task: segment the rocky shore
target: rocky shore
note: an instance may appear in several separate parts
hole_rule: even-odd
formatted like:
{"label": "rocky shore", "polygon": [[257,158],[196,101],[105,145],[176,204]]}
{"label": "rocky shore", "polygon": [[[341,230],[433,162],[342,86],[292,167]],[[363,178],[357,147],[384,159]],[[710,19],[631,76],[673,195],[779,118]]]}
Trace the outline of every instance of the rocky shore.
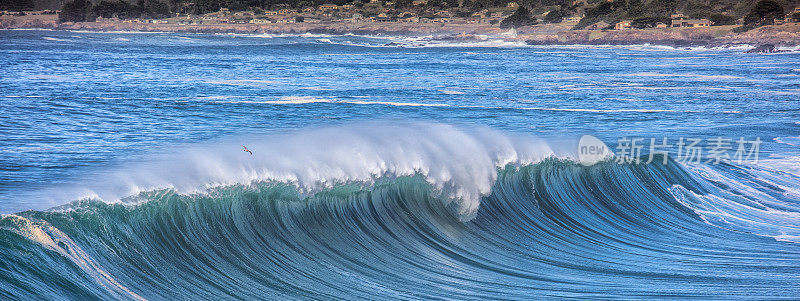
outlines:
{"label": "rocky shore", "polygon": [[569,45],[576,44],[599,45],[638,45],[642,44],[661,45],[677,47],[702,46],[711,47],[720,47],[740,45],[756,45],[771,44],[781,47],[791,47],[800,45],[800,24],[788,24],[779,26],[767,26],[740,33],[733,32],[736,26],[723,26],[703,28],[676,29],[618,30],[595,31],[583,30],[573,30],[563,31],[551,34],[544,34],[533,31],[520,31],[520,36],[526,36],[528,44],[541,45]]}
{"label": "rocky shore", "polygon": [[511,41],[523,41],[532,45],[631,45],[646,44],[679,47],[699,46],[718,47],[741,45],[759,45],[770,44],[780,47],[792,47],[800,45],[800,24],[786,24],[778,26],[767,26],[740,33],[734,32],[735,26],[715,26],[704,28],[672,28],[637,30],[571,30],[569,26],[558,24],[537,25],[519,28],[512,32],[488,24],[401,23],[397,22],[377,23],[326,22],[316,23],[190,25],[112,22],[57,23],[54,16],[18,17],[1,16],[0,21],[0,28],[31,28],[63,30],[115,31],[210,33],[279,34],[319,33],[330,34],[352,34],[398,36],[457,36],[461,39],[467,39],[471,36],[488,36]]}

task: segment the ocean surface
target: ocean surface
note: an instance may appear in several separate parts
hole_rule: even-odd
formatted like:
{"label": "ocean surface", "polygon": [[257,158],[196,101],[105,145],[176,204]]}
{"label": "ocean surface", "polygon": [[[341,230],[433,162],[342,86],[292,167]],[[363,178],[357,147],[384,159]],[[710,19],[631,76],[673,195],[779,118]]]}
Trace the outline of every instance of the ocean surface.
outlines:
{"label": "ocean surface", "polygon": [[[425,37],[131,33],[1,30],[0,41],[0,299],[516,299],[571,298],[651,299],[682,297],[697,299],[794,299],[800,296],[800,52],[745,54],[741,48],[716,49],[649,46],[531,46],[484,37],[468,41]],[[580,162],[582,135],[598,137],[615,155],[590,166]],[[698,161],[687,156],[690,141],[697,141]],[[668,157],[657,154],[653,142],[663,143]]]}

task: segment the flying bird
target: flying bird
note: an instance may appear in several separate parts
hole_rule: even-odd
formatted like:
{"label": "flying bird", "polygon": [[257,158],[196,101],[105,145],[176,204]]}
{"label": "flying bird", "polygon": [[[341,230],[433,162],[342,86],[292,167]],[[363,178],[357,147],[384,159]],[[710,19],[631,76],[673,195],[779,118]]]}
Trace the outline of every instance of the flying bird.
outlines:
{"label": "flying bird", "polygon": [[251,154],[252,156],[253,154],[253,152],[249,150],[246,146],[242,145],[244,149],[242,150],[245,152],[247,152]]}

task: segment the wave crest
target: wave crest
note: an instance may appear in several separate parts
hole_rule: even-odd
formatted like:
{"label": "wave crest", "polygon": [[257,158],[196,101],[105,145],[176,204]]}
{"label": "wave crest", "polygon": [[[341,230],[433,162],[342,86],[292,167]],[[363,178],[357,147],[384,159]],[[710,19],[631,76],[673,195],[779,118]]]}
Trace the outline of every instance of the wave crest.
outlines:
{"label": "wave crest", "polygon": [[[144,191],[166,188],[185,194],[204,192],[213,187],[271,181],[293,184],[304,193],[312,193],[344,183],[360,183],[369,185],[379,179],[421,175],[449,202],[456,202],[458,213],[468,220],[477,212],[480,197],[488,194],[497,177],[497,169],[510,164],[518,166],[534,163],[553,156],[569,156],[569,151],[556,152],[545,140],[529,137],[512,135],[485,128],[460,128],[450,125],[427,123],[399,123],[391,124],[365,123],[362,124],[297,131],[285,134],[243,137],[238,140],[188,147],[154,160],[120,168],[98,179],[89,180],[82,188],[71,188],[73,200],[76,196],[86,196],[113,201]],[[253,151],[253,156],[241,150],[241,143]],[[58,195],[53,197],[64,199],[71,196]]]}

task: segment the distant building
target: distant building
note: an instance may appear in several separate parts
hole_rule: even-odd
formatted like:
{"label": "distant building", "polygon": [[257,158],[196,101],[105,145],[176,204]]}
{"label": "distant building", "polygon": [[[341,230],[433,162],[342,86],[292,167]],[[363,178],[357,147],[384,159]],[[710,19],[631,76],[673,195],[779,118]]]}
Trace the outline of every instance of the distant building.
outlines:
{"label": "distant building", "polygon": [[687,18],[684,14],[681,13],[671,14],[671,19],[676,20],[688,19]]}
{"label": "distant building", "polygon": [[110,18],[103,18],[102,16],[98,16],[95,21],[96,22],[117,22],[121,20],[115,16]]}
{"label": "distant building", "polygon": [[709,20],[705,19],[698,19],[700,20],[692,19],[675,19],[677,20],[672,20],[672,27],[682,27],[691,28],[708,27],[711,25]]}
{"label": "distant building", "polygon": [[422,6],[427,5],[427,4],[429,0],[414,0],[413,2],[412,0],[412,5],[417,6]]}
{"label": "distant building", "polygon": [[472,14],[472,17],[479,18],[488,18],[489,14],[489,13],[488,9],[484,9],[480,11]]}
{"label": "distant building", "polygon": [[666,24],[662,22],[657,22],[655,27],[658,28],[666,28],[668,27],[667,24]]}
{"label": "distant building", "polygon": [[623,30],[632,29],[631,23],[633,22],[629,20],[624,20],[626,21],[622,21],[615,24],[615,29],[618,30]]}
{"label": "distant building", "polygon": [[563,19],[562,23],[563,22],[568,23],[575,24],[579,23],[582,18],[578,16],[574,16],[567,18]]}
{"label": "distant building", "polygon": [[324,10],[335,10],[339,8],[338,5],[332,4],[324,4],[319,6],[319,9]]}
{"label": "distant building", "polygon": [[516,2],[510,2],[505,6],[508,8],[513,8],[515,9],[519,7],[519,4]]}

